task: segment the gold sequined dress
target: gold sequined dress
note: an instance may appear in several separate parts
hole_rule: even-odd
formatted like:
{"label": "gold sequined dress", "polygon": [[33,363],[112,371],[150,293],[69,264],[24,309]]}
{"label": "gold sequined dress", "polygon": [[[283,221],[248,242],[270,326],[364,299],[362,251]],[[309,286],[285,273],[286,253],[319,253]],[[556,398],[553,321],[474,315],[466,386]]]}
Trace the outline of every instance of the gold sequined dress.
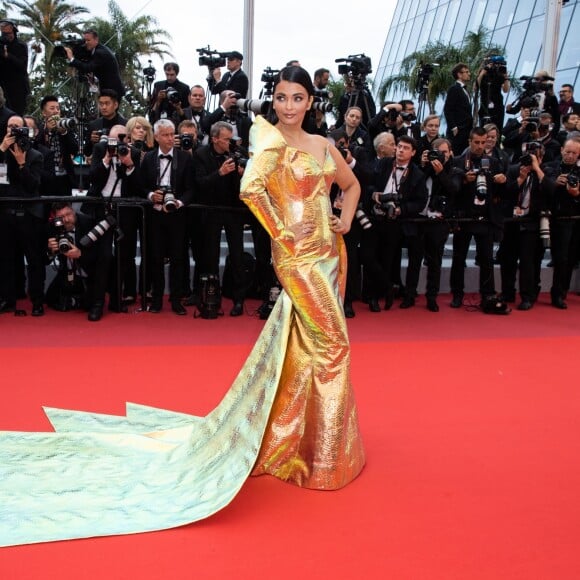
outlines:
{"label": "gold sequined dress", "polygon": [[[56,432],[0,432],[0,546],[166,529],[206,518],[231,502],[249,475],[268,473],[295,484],[316,489],[339,489],[357,476],[364,464],[364,454],[359,434],[356,408],[349,379],[349,350],[345,323],[339,300],[339,281],[342,275],[342,240],[330,231],[328,190],[336,168],[329,154],[322,167],[309,155],[288,147],[277,130],[264,121],[257,121],[252,129],[254,155],[247,167],[242,196],[273,237],[273,261],[284,289],[250,355],[225,397],[211,413],[202,417],[128,403],[125,417],[48,408],[44,408]],[[295,244],[286,227],[307,217],[317,221],[317,233]]]}

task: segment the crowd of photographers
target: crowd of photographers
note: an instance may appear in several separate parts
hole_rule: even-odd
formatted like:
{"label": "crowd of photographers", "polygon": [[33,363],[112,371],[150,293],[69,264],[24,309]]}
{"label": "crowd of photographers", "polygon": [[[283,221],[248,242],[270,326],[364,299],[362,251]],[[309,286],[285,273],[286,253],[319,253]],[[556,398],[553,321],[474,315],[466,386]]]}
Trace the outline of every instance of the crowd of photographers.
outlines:
{"label": "crowd of photographers", "polygon": [[[188,306],[209,319],[221,313],[221,287],[232,300],[230,316],[241,316],[247,296],[262,298],[259,315],[266,319],[279,290],[271,265],[268,236],[239,200],[240,179],[245,168],[252,115],[266,113],[276,71],[264,70],[264,99],[246,100],[248,88],[241,52],[217,53],[200,49],[200,63],[209,67],[208,92],[220,95],[215,111],[206,110],[206,91],[199,83],[191,87],[180,80],[178,63],[164,64],[165,80],[154,83],[147,115],[126,119],[118,113],[120,96],[111,86],[101,86],[97,101],[100,115],[80,131],[75,119],[62,116],[58,96],[48,94],[40,101],[40,117],[22,116],[9,109],[0,93],[0,198],[19,198],[0,205],[0,312],[25,313],[16,306],[27,285],[33,316],[43,316],[46,304],[58,311],[84,307],[91,322],[100,320],[106,309],[123,313],[130,304],[140,300],[152,314],[164,309],[165,269],[169,264],[169,306],[176,315],[186,315]],[[421,268],[426,265],[426,303],[429,310],[437,313],[444,248],[452,232],[453,248],[450,282],[453,309],[463,306],[466,259],[471,242],[475,241],[482,312],[507,314],[519,288],[518,310],[531,310],[539,294],[542,258],[550,246],[553,271],[551,304],[564,310],[573,270],[580,256],[580,166],[580,105],[573,100],[573,87],[562,85],[559,100],[553,93],[552,79],[542,72],[525,80],[521,96],[505,110],[503,95],[509,88],[504,59],[489,56],[483,63],[472,87],[469,67],[458,62],[443,110],[448,133],[441,135],[441,116],[416,111],[413,99],[383,103],[378,112],[365,84],[371,59],[356,54],[338,68],[345,81],[345,92],[331,128],[327,126],[329,69],[320,68],[313,75],[316,97],[307,130],[324,135],[337,146],[361,183],[361,201],[351,230],[345,237],[349,266],[344,310],[347,317],[355,317],[354,302],[362,299],[373,313],[392,308],[396,298],[403,309],[414,307]],[[89,161],[88,196],[82,204],[70,195],[80,179],[72,161],[82,154]],[[219,280],[222,230],[228,245],[227,273]],[[244,251],[244,229],[252,230],[254,249],[251,265]],[[334,213],[341,213],[341,192],[335,185],[330,195]],[[98,37],[88,30],[83,42],[98,55]],[[67,47],[70,66],[89,71],[91,66],[79,63]],[[404,281],[401,277],[401,257],[404,250],[409,257]],[[500,264],[501,288],[495,288],[494,263]],[[420,71],[424,89],[429,81],[429,64]],[[45,292],[47,263],[55,274]],[[138,242],[143,253],[138,278],[136,264]],[[51,205],[37,200],[41,197],[59,196]],[[504,126],[505,112],[512,115]]]}

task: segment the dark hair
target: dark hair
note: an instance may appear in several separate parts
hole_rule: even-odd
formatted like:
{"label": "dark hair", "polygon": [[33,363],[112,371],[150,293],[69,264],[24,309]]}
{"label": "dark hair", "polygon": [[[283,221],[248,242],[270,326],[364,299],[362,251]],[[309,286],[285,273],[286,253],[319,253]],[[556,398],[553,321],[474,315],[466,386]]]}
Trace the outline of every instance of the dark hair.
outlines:
{"label": "dark hair", "polygon": [[320,68],[314,71],[314,78],[322,77],[322,75],[326,73],[330,73],[330,71],[328,69],[324,68]]}
{"label": "dark hair", "polygon": [[412,100],[406,99],[402,99],[404,100],[399,101],[399,103],[402,107],[404,109],[409,105],[410,105],[414,106],[414,102]]}
{"label": "dark hair", "polygon": [[178,64],[174,62],[167,62],[169,63],[165,63],[163,69],[165,73],[169,70],[174,70],[177,76],[179,73],[180,69]]}
{"label": "dark hair", "polygon": [[98,39],[99,37],[98,33],[95,29],[89,28],[83,31],[82,35],[88,34],[92,35],[94,38]]}
{"label": "dark hair", "polygon": [[72,204],[71,202],[67,202],[59,201],[60,202],[55,202],[51,204],[51,212],[54,213],[58,211],[67,207],[68,207],[72,208]]}
{"label": "dark hair", "polygon": [[463,69],[469,69],[468,65],[464,63],[457,63],[453,68],[451,72],[454,79],[457,79],[458,77],[459,72]]}
{"label": "dark hair", "polygon": [[566,83],[561,85],[561,88],[566,88],[570,89],[572,93],[574,92],[574,88],[573,85]]}
{"label": "dark hair", "polygon": [[101,90],[98,96],[99,98],[102,97],[108,97],[116,101],[117,102],[119,102],[119,97],[117,92],[113,89],[106,89],[106,88]]}
{"label": "dark hair", "polygon": [[397,142],[398,143],[406,143],[410,145],[413,149],[413,150],[417,151],[417,141],[413,138],[407,135],[404,135],[400,136]]}
{"label": "dark hair", "polygon": [[43,109],[45,105],[49,102],[58,102],[58,97],[54,95],[47,95],[42,98],[42,99],[40,103],[40,108]]}
{"label": "dark hair", "polygon": [[[290,66],[282,68],[275,79],[273,90],[274,96],[276,92],[276,88],[281,81],[285,81],[300,84],[306,91],[309,97],[313,97],[315,92],[313,84],[309,74],[306,70],[298,66]],[[277,123],[278,119],[272,106],[266,119],[273,124]],[[309,123],[309,115],[306,114],[302,123],[302,128],[305,130]]]}
{"label": "dark hair", "polygon": [[478,136],[480,137],[485,136],[487,135],[487,131],[482,127],[474,127],[470,132],[469,136],[469,140],[471,140],[474,136]]}

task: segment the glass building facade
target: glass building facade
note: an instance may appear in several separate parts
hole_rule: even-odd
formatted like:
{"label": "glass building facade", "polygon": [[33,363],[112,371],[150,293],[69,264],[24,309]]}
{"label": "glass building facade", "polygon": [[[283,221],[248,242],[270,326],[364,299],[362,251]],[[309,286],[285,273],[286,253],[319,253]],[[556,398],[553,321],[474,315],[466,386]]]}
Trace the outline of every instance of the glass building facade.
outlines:
{"label": "glass building facade", "polygon": [[[396,7],[375,78],[375,88],[377,92],[384,79],[398,73],[401,62],[405,56],[423,48],[429,40],[460,45],[466,32],[476,31],[481,23],[492,33],[491,42],[505,47],[508,70],[512,76],[533,75],[540,66],[546,4],[547,0],[474,0],[469,2],[458,0],[399,0]],[[566,83],[578,87],[580,58],[580,0],[569,0],[561,9],[559,46],[555,79],[556,86]],[[580,99],[576,90],[575,99]]]}

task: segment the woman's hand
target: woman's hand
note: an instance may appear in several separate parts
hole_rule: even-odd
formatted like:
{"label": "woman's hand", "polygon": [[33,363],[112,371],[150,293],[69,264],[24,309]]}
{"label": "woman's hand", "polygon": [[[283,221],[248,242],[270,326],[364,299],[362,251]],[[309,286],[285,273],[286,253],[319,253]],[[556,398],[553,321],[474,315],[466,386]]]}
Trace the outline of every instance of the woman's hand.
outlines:
{"label": "woman's hand", "polygon": [[294,236],[294,241],[297,242],[303,239],[314,232],[315,228],[315,225],[313,221],[299,221],[288,227]]}
{"label": "woman's hand", "polygon": [[333,232],[341,234],[346,234],[351,228],[345,224],[338,216],[332,215],[330,218],[330,227]]}

